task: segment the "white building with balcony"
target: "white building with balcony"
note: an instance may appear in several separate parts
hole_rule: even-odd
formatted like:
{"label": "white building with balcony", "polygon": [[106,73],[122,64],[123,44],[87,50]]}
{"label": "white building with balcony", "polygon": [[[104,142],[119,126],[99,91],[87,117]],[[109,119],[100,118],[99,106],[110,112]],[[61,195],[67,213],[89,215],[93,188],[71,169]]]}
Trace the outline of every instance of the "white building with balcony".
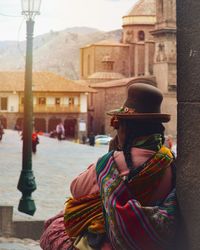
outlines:
{"label": "white building with balcony", "polygon": [[[66,132],[66,137],[73,138],[79,138],[81,133],[88,133],[86,131],[82,131],[79,127],[85,127],[87,131],[87,124],[88,93],[96,91],[86,86],[64,78],[53,73],[47,72],[33,72],[33,99],[34,125],[36,130],[47,132],[53,131],[58,123],[62,121],[64,124]],[[22,128],[23,124],[24,96],[24,72],[0,72],[0,119],[5,128],[14,128],[16,124]]]}

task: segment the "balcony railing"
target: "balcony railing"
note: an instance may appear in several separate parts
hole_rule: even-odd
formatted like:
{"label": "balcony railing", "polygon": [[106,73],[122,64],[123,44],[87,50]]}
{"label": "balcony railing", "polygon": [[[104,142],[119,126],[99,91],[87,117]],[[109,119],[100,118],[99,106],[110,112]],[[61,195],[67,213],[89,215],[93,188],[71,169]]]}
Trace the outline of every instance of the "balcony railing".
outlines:
{"label": "balcony railing", "polygon": [[[80,112],[80,105],[51,105],[43,104],[45,105],[39,104],[41,105],[33,105],[33,109],[34,113],[67,113]],[[22,111],[23,113],[23,105],[20,105],[19,109],[21,113]]]}

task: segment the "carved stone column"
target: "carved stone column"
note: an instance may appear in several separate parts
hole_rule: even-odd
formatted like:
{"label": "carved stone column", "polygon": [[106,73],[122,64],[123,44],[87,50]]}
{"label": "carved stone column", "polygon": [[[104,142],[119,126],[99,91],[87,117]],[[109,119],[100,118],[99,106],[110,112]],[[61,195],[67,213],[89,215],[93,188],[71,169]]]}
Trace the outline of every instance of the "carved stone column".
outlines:
{"label": "carved stone column", "polygon": [[149,43],[147,42],[145,42],[145,76],[148,76],[149,74]]}
{"label": "carved stone column", "polygon": [[135,72],[135,76],[138,76],[138,46],[139,45],[135,44],[135,57],[134,66]]}
{"label": "carved stone column", "polygon": [[[195,250],[200,249],[200,242],[199,238],[200,226],[200,31],[199,27],[200,19],[200,1],[196,0],[178,0],[177,3],[177,78],[178,82],[177,86],[178,102],[178,149],[177,172],[177,192],[181,213],[188,238],[189,250]],[[182,236],[182,240],[186,239]]]}

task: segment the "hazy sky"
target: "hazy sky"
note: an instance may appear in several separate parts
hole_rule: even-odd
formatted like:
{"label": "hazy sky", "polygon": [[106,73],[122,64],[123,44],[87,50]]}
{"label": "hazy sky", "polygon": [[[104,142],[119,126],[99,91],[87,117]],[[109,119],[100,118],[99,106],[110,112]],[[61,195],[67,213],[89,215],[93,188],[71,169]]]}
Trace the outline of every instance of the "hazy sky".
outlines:
{"label": "hazy sky", "polygon": [[[34,36],[45,33],[49,32],[51,30],[61,30],[69,27],[82,26],[86,26],[96,28],[101,30],[108,31],[121,28],[122,22],[122,16],[127,14],[130,9],[136,2],[136,0],[42,0],[41,11],[41,16],[36,16],[35,23],[35,27]],[[26,27],[24,18],[21,15],[21,0],[0,0],[0,40],[25,40],[25,29]]]}

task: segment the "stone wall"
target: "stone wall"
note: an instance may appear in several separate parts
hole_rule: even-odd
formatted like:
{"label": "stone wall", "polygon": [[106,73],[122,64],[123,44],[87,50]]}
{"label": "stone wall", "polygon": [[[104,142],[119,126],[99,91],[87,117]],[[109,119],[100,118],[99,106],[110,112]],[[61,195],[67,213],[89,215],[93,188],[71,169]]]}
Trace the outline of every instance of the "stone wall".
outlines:
{"label": "stone wall", "polygon": [[166,131],[165,129],[165,134],[168,135],[172,135],[175,140],[176,140],[177,134],[177,101],[176,94],[177,93],[174,92],[170,93],[164,94],[164,97],[162,105],[162,112],[165,113],[166,113],[171,115],[171,119],[170,122],[164,124]]}
{"label": "stone wall", "polygon": [[[126,86],[121,86],[117,87],[107,88],[105,92],[105,111],[108,111],[122,107],[125,101],[127,94],[127,90]],[[114,136],[116,132],[114,130],[110,125],[110,122],[111,116],[104,114],[105,126],[105,130],[106,134],[111,134],[109,135]]]}
{"label": "stone wall", "polygon": [[[200,169],[199,165],[200,161],[200,109],[200,34],[199,26],[200,20],[200,1],[194,0],[183,0],[181,1],[177,1],[177,75],[178,83],[177,87],[178,107],[178,143],[177,174],[177,192],[182,218],[185,228],[188,240],[189,247],[187,249],[192,250],[196,250],[200,249],[200,240],[199,240],[200,224]],[[185,236],[181,240],[185,242]]]}
{"label": "stone wall", "polygon": [[120,73],[127,77],[129,76],[129,67],[130,69],[129,60],[130,49],[128,45],[127,46],[113,45],[114,46],[108,45],[109,46],[103,45],[102,46],[96,45],[91,45],[93,46],[82,48],[81,51],[81,79],[86,79],[91,75],[96,72],[104,72],[105,70],[102,61],[105,56],[109,55],[112,60],[114,61],[113,72]]}
{"label": "stone wall", "polygon": [[0,206],[0,237],[14,237],[23,239],[24,238],[28,238],[36,240],[39,240],[43,230],[44,226],[44,221],[28,220],[13,220],[13,207],[11,206]]}
{"label": "stone wall", "polygon": [[94,134],[104,134],[105,130],[104,118],[105,108],[105,89],[99,88],[97,89],[98,93],[95,94],[94,99],[94,111],[95,109],[94,116],[94,121],[93,125],[94,131],[93,129]]}

